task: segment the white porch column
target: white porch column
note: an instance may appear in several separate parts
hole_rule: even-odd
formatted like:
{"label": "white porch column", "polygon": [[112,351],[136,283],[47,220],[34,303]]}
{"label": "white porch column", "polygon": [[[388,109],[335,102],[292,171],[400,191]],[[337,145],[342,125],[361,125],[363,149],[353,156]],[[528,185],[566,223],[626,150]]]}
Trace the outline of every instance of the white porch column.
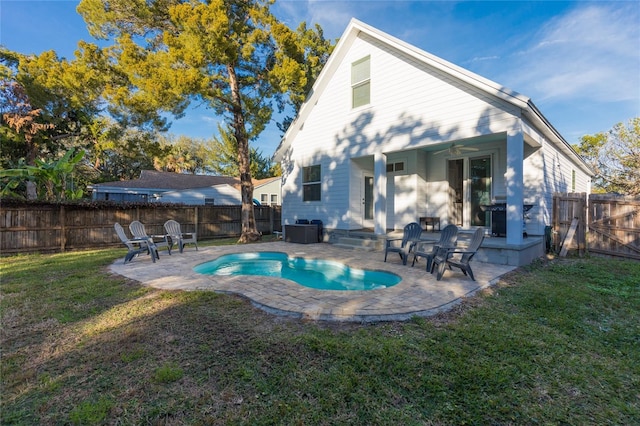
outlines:
{"label": "white porch column", "polygon": [[505,180],[507,191],[506,204],[507,202],[506,223],[506,240],[507,244],[522,244],[523,240],[523,211],[524,191],[523,172],[524,150],[524,138],[520,119],[518,119],[514,125],[507,133],[507,160]]}
{"label": "white porch column", "polygon": [[386,170],[386,155],[382,153],[374,153],[374,192],[373,196],[374,206],[374,230],[375,234],[380,235],[386,234],[387,225],[386,198],[387,181]]}

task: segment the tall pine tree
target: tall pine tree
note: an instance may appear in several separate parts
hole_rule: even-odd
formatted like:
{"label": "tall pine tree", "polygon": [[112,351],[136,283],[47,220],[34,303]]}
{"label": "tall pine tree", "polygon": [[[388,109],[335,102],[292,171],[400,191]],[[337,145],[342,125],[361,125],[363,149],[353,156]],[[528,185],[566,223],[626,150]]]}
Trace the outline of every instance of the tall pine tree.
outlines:
{"label": "tall pine tree", "polygon": [[115,112],[137,124],[144,122],[163,125],[162,111],[180,116],[191,101],[203,102],[232,129],[238,150],[238,163],[242,197],[242,232],[240,243],[259,239],[252,204],[253,185],[251,177],[249,141],[261,133],[271,118],[274,105],[282,107],[286,102],[304,95],[309,86],[307,57],[313,52],[308,47],[310,39],[324,41],[321,32],[306,30],[304,39],[273,16],[269,9],[273,2],[268,0],[209,0],[200,2],[173,0],[82,0],[78,8],[88,25],[90,31],[95,37],[113,38],[115,44],[109,49],[114,67],[114,83],[104,95],[116,108]]}

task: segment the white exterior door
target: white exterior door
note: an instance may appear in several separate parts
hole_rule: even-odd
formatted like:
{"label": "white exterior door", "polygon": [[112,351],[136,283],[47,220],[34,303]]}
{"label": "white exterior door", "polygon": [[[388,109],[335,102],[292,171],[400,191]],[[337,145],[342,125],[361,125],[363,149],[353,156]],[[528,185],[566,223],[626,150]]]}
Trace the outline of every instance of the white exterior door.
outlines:
{"label": "white exterior door", "polygon": [[374,180],[374,176],[367,174],[363,175],[362,200],[362,226],[365,228],[370,228],[374,226],[374,202],[373,198]]}

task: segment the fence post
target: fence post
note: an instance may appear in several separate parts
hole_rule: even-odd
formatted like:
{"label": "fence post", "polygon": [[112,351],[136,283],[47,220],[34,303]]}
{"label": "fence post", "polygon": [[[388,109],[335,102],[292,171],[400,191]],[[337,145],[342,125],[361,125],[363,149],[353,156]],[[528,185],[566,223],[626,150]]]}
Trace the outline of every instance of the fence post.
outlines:
{"label": "fence post", "polygon": [[580,193],[580,200],[578,205],[579,211],[579,219],[580,225],[579,229],[580,231],[578,235],[579,237],[578,243],[579,245],[579,256],[586,254],[587,250],[586,243],[587,221],[587,194],[583,192],[584,193]]}
{"label": "fence post", "polygon": [[197,235],[201,235],[198,228],[199,224],[199,217],[198,206],[194,206],[194,231],[196,234]]}
{"label": "fence post", "polygon": [[66,224],[64,204],[63,206],[61,203],[60,208],[60,246],[61,252],[65,252],[66,240],[66,229],[65,222]]}
{"label": "fence post", "polygon": [[274,211],[273,206],[269,206],[269,218],[270,228],[270,232],[273,236],[274,232]]}

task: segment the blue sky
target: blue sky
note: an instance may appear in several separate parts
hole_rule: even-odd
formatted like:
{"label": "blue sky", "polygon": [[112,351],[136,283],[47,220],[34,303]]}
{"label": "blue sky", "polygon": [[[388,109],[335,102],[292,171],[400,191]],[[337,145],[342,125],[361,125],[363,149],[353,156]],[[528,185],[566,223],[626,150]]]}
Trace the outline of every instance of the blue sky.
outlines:
{"label": "blue sky", "polygon": [[[546,1],[531,2],[517,1],[366,1],[278,0],[273,10],[278,17],[294,28],[302,21],[321,24],[327,38],[334,39],[339,37],[353,17],[429,52],[529,97],[569,143],[577,143],[581,136],[609,130],[616,123],[640,116],[640,1],[580,1],[576,2]],[[38,53],[53,49],[62,57],[72,58],[79,39],[92,41],[81,17],[74,11],[79,1],[57,0],[0,0],[0,44],[9,49],[23,53]],[[172,122],[171,133],[209,139],[215,132],[218,120],[210,111],[203,108],[190,111],[185,118]],[[261,136],[255,144],[265,155],[272,155],[279,142],[280,134],[274,123]]]}

